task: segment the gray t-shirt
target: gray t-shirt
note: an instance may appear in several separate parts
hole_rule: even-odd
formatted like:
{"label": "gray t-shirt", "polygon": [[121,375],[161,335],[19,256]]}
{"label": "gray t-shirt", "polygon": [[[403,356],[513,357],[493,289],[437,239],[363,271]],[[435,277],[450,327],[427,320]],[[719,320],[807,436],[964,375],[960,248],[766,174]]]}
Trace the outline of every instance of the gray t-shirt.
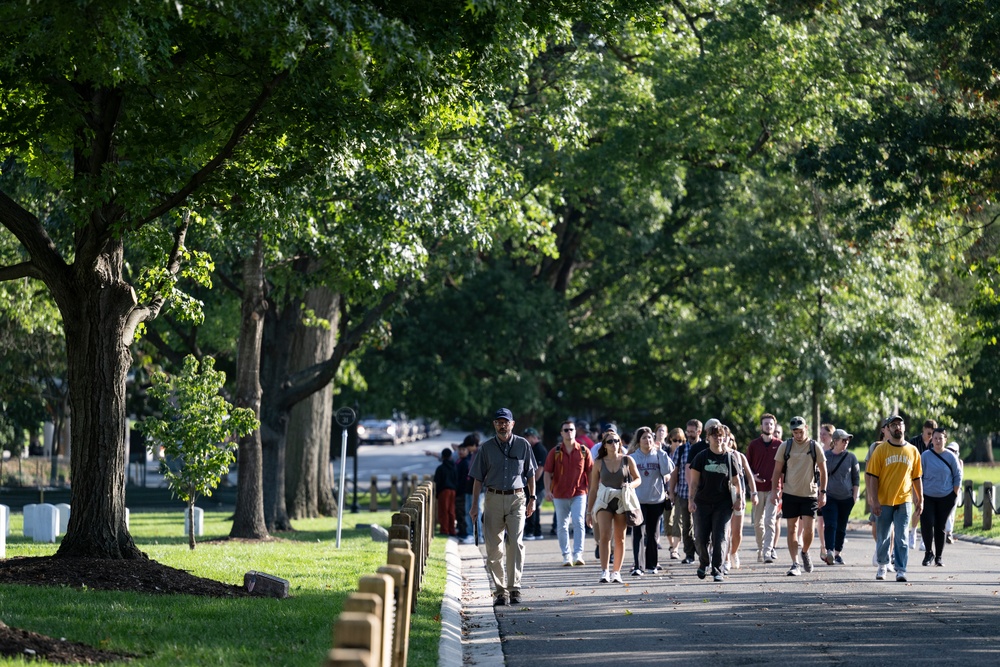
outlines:
{"label": "gray t-shirt", "polygon": [[636,490],[639,502],[643,504],[661,503],[665,497],[664,476],[669,475],[674,469],[674,464],[670,456],[663,451],[658,449],[646,455],[639,449],[629,455],[636,462],[641,484]]}
{"label": "gray t-shirt", "polygon": [[525,477],[534,476],[537,466],[530,443],[522,436],[512,435],[510,440],[506,443],[499,442],[495,436],[489,439],[480,447],[469,473],[471,477],[482,482],[484,487],[500,490],[520,489],[525,487]]}
{"label": "gray t-shirt", "polygon": [[840,500],[844,500],[853,497],[853,487],[860,484],[859,464],[854,454],[846,450],[840,455],[834,454],[832,450],[827,450],[825,454],[828,475],[827,488],[827,497]]}

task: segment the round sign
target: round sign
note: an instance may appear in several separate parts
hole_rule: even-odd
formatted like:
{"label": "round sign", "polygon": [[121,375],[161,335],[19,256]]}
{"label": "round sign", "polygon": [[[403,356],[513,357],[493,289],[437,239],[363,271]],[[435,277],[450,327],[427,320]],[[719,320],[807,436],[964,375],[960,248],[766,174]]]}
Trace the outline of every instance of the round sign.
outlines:
{"label": "round sign", "polygon": [[335,414],[335,420],[340,426],[345,428],[353,424],[356,418],[355,412],[352,408],[344,406],[338,409]]}

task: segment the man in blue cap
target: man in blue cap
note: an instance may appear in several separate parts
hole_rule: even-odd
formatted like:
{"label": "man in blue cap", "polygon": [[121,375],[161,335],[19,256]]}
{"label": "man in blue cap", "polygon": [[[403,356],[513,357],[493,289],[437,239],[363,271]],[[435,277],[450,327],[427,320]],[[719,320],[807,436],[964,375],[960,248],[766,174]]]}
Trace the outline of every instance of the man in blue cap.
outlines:
{"label": "man in blue cap", "polygon": [[524,557],[523,536],[525,519],[535,512],[535,474],[537,466],[530,443],[524,438],[513,434],[514,420],[511,411],[505,407],[495,411],[493,423],[495,435],[482,444],[470,471],[474,484],[470,517],[477,518],[480,492],[485,492],[483,526],[487,555],[487,566],[493,585],[495,598],[494,605],[519,604],[521,600],[520,584]]}

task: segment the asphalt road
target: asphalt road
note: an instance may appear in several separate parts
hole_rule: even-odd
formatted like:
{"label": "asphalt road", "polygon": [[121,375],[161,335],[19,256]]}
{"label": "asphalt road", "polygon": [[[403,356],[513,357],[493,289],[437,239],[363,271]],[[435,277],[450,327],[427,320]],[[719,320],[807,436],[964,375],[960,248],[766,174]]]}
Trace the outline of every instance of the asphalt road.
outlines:
{"label": "asphalt road", "polygon": [[[940,665],[945,664],[993,665],[1000,662],[1000,547],[963,542],[945,546],[944,567],[921,567],[919,555],[911,559],[908,583],[875,580],[871,559],[874,544],[867,529],[850,531],[844,554],[846,566],[828,566],[816,559],[815,572],[797,577],[786,576],[790,561],[787,551],[779,551],[779,561],[769,565],[756,563],[753,533],[746,527],[741,557],[745,564],[721,584],[696,578],[695,566],[665,559],[663,575],[628,576],[632,560],[630,536],[626,538],[625,584],[599,584],[599,567],[592,560],[584,567],[562,568],[556,538],[526,542],[526,566],[522,582],[523,602],[520,606],[496,608],[506,667],[585,667],[620,663],[624,665],[705,664],[717,665],[786,664]],[[594,543],[588,538],[586,555],[593,556]],[[552,516],[543,514],[543,526],[549,527]]]}

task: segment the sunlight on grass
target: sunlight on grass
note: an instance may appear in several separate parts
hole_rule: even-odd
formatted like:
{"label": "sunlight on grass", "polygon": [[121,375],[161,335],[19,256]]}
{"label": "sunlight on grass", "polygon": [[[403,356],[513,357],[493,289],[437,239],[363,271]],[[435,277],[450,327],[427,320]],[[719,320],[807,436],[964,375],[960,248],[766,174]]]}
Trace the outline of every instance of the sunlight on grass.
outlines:
{"label": "sunlight on grass", "polygon": [[[297,520],[295,533],[281,534],[274,542],[255,543],[225,540],[231,525],[226,512],[205,512],[205,534],[191,552],[183,535],[182,512],[132,513],[130,528],[137,545],[157,562],[226,583],[242,585],[244,572],[261,570],[290,580],[290,599],[217,599],[175,595],[160,596],[67,588],[0,586],[1,619],[8,625],[111,650],[140,655],[132,665],[319,665],[331,646],[331,627],[347,596],[356,590],[358,577],[372,573],[386,562],[386,544],[373,542],[367,529],[355,529],[356,524],[378,523],[387,527],[391,521],[390,512],[352,514],[345,517],[340,550],[335,547],[336,519]],[[440,628],[440,606],[446,578],[443,539],[432,542],[431,554],[412,627],[409,664],[415,667],[436,666]],[[21,538],[22,516],[12,515],[7,557],[51,555],[58,545],[36,544]],[[0,659],[0,665],[38,664],[16,659]]]}

